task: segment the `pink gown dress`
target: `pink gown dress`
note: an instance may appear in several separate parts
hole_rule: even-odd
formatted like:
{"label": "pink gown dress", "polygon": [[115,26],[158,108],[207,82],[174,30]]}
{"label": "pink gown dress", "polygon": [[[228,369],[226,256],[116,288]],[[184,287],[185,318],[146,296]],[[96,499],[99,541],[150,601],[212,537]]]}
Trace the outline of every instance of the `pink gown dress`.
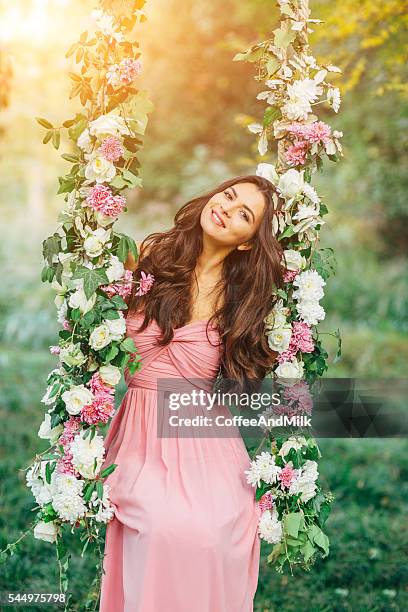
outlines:
{"label": "pink gown dress", "polygon": [[[161,329],[153,320],[143,332],[136,332],[142,320],[140,313],[127,317],[127,336],[132,337],[142,358],[142,368],[132,376],[125,369],[125,380],[128,387],[121,404],[111,422],[105,441],[106,454],[103,468],[114,462],[119,466],[104,480],[111,486],[110,497],[115,509],[115,516],[107,525],[99,612],[253,612],[253,602],[258,582],[260,551],[260,542],[257,530],[260,511],[252,486],[247,483],[244,471],[249,468],[250,458],[241,437],[157,437],[157,378],[215,379],[220,364],[221,344],[217,327],[209,325],[207,339],[206,321],[195,321],[175,330],[173,339],[166,347],[155,345]],[[219,410],[230,416],[228,408],[221,406]]]}

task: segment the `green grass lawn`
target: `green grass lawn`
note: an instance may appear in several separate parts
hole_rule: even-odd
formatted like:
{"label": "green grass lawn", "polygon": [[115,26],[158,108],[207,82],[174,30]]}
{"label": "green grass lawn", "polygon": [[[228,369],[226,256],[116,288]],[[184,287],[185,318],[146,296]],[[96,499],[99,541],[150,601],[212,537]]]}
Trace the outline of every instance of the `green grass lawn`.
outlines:
{"label": "green grass lawn", "polygon": [[[318,441],[323,457],[320,462],[320,473],[325,489],[330,489],[335,496],[332,513],[327,523],[327,530],[331,543],[331,552],[327,559],[319,561],[309,573],[298,571],[281,575],[265,563],[269,547],[263,543],[259,585],[255,601],[255,612],[307,610],[316,611],[375,611],[398,610],[402,612],[408,609],[408,567],[407,563],[408,533],[406,528],[408,505],[408,442],[402,439],[386,440],[336,440],[323,439]],[[45,389],[46,374],[55,366],[55,358],[44,351],[11,350],[3,345],[1,353],[1,376],[2,384],[0,406],[1,429],[0,436],[0,494],[3,506],[0,515],[0,545],[3,549],[7,542],[14,541],[30,522],[33,499],[25,483],[25,474],[17,469],[28,466],[36,452],[43,449],[46,442],[37,438],[37,430],[42,420],[45,406],[39,402]],[[28,536],[21,544],[20,553],[0,567],[0,590],[59,592],[58,573],[54,546]],[[73,595],[74,610],[83,610],[83,599],[93,578],[93,557],[80,558],[80,544],[71,537],[72,553],[70,590]],[[124,389],[122,385],[116,398],[119,402]],[[33,606],[26,610],[42,610]]]}

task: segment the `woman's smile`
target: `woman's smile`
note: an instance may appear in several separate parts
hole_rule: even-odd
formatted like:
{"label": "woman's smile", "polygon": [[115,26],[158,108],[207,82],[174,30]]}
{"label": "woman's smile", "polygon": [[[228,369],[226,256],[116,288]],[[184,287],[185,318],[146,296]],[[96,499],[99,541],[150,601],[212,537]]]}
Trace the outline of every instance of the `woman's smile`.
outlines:
{"label": "woman's smile", "polygon": [[225,228],[225,224],[220,216],[215,210],[216,209],[211,209],[211,217],[212,219],[217,225]]}

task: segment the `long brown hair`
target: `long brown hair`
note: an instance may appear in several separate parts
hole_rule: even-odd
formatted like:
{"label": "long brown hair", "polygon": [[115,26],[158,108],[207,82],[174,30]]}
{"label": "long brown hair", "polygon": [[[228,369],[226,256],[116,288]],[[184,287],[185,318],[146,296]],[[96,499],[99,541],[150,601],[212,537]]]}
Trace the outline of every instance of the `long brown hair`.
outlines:
{"label": "long brown hair", "polygon": [[[255,234],[250,241],[252,248],[248,250],[233,250],[224,258],[221,276],[214,289],[216,296],[224,295],[224,304],[215,311],[210,320],[216,322],[223,344],[223,357],[220,365],[222,378],[233,380],[239,388],[251,388],[256,380],[260,383],[278,355],[269,348],[265,332],[263,319],[270,311],[277,298],[275,289],[283,287],[283,271],[281,266],[282,248],[272,231],[272,219],[275,211],[283,205],[273,184],[265,178],[255,175],[233,177],[212,190],[187,202],[176,213],[173,227],[168,231],[149,234],[142,242],[138,262],[138,269],[154,275],[155,280],[150,291],[143,296],[136,296],[134,290],[129,300],[129,312],[142,312],[145,317],[138,331],[143,331],[152,319],[161,327],[162,337],[158,344],[167,344],[173,339],[173,329],[181,327],[189,321],[191,309],[191,288],[197,259],[202,249],[202,228],[200,224],[201,211],[212,196],[238,183],[245,182],[255,183],[264,196],[266,205],[262,220]],[[275,203],[272,197],[275,191]]]}

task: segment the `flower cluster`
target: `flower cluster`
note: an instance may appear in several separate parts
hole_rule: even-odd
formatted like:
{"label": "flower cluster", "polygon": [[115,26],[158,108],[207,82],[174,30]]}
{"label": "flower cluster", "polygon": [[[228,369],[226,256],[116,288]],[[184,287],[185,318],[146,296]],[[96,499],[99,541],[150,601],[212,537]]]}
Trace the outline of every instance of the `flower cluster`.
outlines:
{"label": "flower cluster", "polygon": [[133,82],[142,70],[142,65],[141,61],[130,58],[124,58],[119,64],[115,64],[109,67],[106,76],[108,83],[113,86],[128,85]]}
{"label": "flower cluster", "polygon": [[108,186],[100,184],[95,184],[91,189],[89,194],[86,199],[86,203],[94,210],[101,213],[106,216],[116,218],[122,213],[126,205],[126,200],[124,196],[120,195],[114,196],[111,189]]}
{"label": "flower cluster", "polygon": [[[245,471],[247,482],[257,489],[257,498],[261,513],[258,526],[258,533],[262,539],[276,546],[277,553],[281,553],[279,558],[282,566],[287,554],[293,562],[308,561],[319,548],[325,556],[328,552],[328,539],[320,529],[322,506],[331,502],[331,495],[324,496],[319,489],[317,461],[309,457],[315,456],[317,447],[312,440],[307,441],[304,436],[291,436],[287,439],[281,438],[272,448],[272,452],[263,452],[252,461],[249,469]],[[318,494],[321,498],[318,505],[309,504]],[[310,546],[301,546],[309,538]],[[287,507],[294,509],[287,515]],[[289,532],[292,540],[285,540]]]}

